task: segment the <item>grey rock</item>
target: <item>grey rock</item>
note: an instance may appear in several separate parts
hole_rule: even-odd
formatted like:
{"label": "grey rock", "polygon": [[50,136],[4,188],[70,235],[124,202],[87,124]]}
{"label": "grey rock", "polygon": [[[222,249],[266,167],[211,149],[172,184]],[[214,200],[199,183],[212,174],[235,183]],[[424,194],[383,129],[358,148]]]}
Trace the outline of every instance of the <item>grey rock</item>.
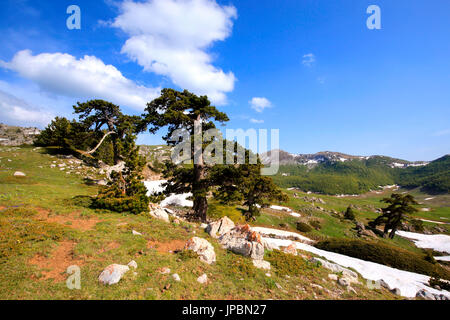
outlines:
{"label": "grey rock", "polygon": [[210,264],[216,261],[216,255],[214,249],[214,247],[205,239],[197,237],[192,237],[194,238],[189,239],[186,244],[185,247],[187,250],[191,250],[195,252],[199,255],[200,260],[201,260],[209,264]]}

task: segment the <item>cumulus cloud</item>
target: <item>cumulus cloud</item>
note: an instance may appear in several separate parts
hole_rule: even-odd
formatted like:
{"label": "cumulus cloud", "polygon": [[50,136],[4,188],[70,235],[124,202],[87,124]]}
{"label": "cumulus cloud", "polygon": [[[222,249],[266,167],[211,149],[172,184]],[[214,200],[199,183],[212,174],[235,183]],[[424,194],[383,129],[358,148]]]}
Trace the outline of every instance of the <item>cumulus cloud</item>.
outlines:
{"label": "cumulus cloud", "polygon": [[307,54],[303,55],[302,64],[308,67],[311,67],[313,65],[316,60],[315,55],[312,53]]}
{"label": "cumulus cloud", "polygon": [[264,123],[264,120],[262,120],[251,118],[250,121],[251,123],[260,124]]}
{"label": "cumulus cloud", "polygon": [[265,108],[270,108],[272,105],[270,101],[267,98],[263,97],[253,97],[251,101],[249,102],[251,106],[251,108],[258,112],[262,112]]}
{"label": "cumulus cloud", "polygon": [[45,53],[34,55],[28,50],[24,50],[17,53],[10,62],[4,62],[0,61],[0,67],[12,70],[20,74],[22,77],[33,81],[43,90],[56,94],[70,97],[92,99],[96,98],[108,100],[119,105],[124,105],[139,110],[143,110],[148,102],[159,96],[160,88],[151,88],[139,85],[123,76],[119,70],[111,65],[105,65],[103,61],[93,56],[85,56],[79,59],[69,54],[57,53]]}
{"label": "cumulus cloud", "polygon": [[169,77],[174,84],[198,94],[207,94],[215,104],[226,104],[226,93],[233,91],[236,78],[232,72],[225,72],[212,64],[214,58],[206,51],[214,42],[225,40],[231,33],[234,19],[238,16],[234,6],[220,6],[213,0],[150,0],[145,2],[124,1],[120,7],[121,13],[110,25],[124,31],[129,37],[122,48],[122,52],[141,66],[146,71]]}
{"label": "cumulus cloud", "polygon": [[15,96],[1,90],[0,91],[0,118],[3,122],[20,125],[26,125],[42,127],[47,125],[54,117],[53,113],[47,110],[40,109],[36,107],[30,105],[26,102],[24,100],[20,99]]}

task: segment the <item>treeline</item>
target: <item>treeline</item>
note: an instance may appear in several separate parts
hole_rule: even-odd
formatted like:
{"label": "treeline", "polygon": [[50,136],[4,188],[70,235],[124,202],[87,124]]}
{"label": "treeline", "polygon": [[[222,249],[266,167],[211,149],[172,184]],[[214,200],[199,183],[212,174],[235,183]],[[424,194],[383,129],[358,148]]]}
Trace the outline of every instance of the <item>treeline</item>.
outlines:
{"label": "treeline", "polygon": [[316,193],[331,194],[359,194],[376,189],[380,186],[396,184],[406,188],[419,188],[423,191],[431,194],[446,193],[450,192],[450,156],[447,155],[430,163],[426,166],[402,168],[390,168],[388,158],[384,157],[375,157],[365,160],[351,160],[344,162],[327,162],[319,164],[311,169],[303,165],[281,165],[279,172],[274,178],[275,183],[281,187],[286,188],[295,187],[305,191],[311,191]]}
{"label": "treeline", "polygon": [[425,166],[419,167],[410,167],[403,169],[396,169],[394,173],[395,180],[398,184],[407,188],[415,188],[420,187],[423,191],[431,194],[448,193],[450,192],[450,156],[447,155],[436,160]]}
{"label": "treeline", "polygon": [[302,165],[286,165],[280,166],[279,172],[274,178],[275,183],[284,188],[295,187],[305,191],[311,191],[316,193],[331,194],[360,194],[376,188],[381,185],[387,185],[394,184],[395,180],[389,167],[383,168],[378,164],[368,166],[364,161],[356,160],[342,162],[328,162],[320,164],[311,169]]}

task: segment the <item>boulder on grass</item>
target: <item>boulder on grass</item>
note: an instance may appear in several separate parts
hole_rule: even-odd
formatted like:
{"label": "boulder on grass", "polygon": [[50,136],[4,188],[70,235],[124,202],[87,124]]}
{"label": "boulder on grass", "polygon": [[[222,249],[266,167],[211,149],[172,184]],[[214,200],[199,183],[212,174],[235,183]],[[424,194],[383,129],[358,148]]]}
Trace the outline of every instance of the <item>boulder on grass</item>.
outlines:
{"label": "boulder on grass", "polygon": [[212,222],[207,226],[205,230],[211,237],[216,238],[217,238],[233,229],[235,226],[234,222],[232,220],[225,216],[219,220]]}
{"label": "boulder on grass", "polygon": [[249,225],[244,225],[242,226],[237,226],[219,237],[219,241],[224,248],[229,250],[235,253],[240,254],[244,256],[248,256],[255,260],[262,260],[264,256],[264,244],[259,233],[252,231]]}
{"label": "boulder on grass", "polygon": [[98,278],[101,283],[109,285],[115,284],[119,282],[122,277],[130,268],[126,265],[112,264],[105,268]]}
{"label": "boulder on grass", "polygon": [[197,237],[193,237],[186,242],[185,247],[186,250],[191,250],[198,254],[200,259],[201,260],[209,264],[210,264],[216,261],[216,257],[214,249],[214,247],[205,239]]}
{"label": "boulder on grass", "polygon": [[25,173],[18,171],[17,170],[14,174],[14,176],[19,177],[24,177],[27,175]]}
{"label": "boulder on grass", "polygon": [[169,222],[169,216],[167,212],[164,209],[158,208],[154,209],[150,209],[150,215],[154,217],[155,218],[160,219],[166,222]]}
{"label": "boulder on grass", "polygon": [[208,232],[211,237],[216,238],[217,238],[226,233],[235,227],[234,223],[231,219],[227,217],[224,217],[219,220],[212,222],[207,226],[205,231]]}

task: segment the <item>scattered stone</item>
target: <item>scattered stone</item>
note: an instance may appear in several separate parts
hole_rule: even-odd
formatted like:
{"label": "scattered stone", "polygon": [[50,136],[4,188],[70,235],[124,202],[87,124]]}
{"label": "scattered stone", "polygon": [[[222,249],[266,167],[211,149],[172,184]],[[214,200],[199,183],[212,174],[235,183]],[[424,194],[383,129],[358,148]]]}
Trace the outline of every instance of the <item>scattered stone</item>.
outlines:
{"label": "scattered stone", "polygon": [[436,300],[435,295],[434,295],[430,293],[424,289],[422,289],[416,293],[416,297],[421,298],[427,300]]}
{"label": "scattered stone", "polygon": [[200,260],[201,260],[209,264],[210,264],[216,261],[216,257],[215,253],[214,248],[208,241],[202,238],[197,237],[193,237],[186,242],[185,247],[186,250],[191,250],[195,252],[199,255]]}
{"label": "scattered stone", "polygon": [[142,235],[141,233],[134,230],[132,230],[132,234],[135,235],[143,236]]}
{"label": "scattered stone", "polygon": [[17,170],[14,174],[14,176],[19,177],[24,177],[27,175],[25,173],[18,171]]}
{"label": "scattered stone", "polygon": [[98,278],[101,283],[110,285],[118,283],[124,274],[128,271],[129,271],[129,267],[125,265],[113,264],[105,268]]}
{"label": "scattered stone", "polygon": [[348,291],[354,294],[357,294],[357,291],[353,288],[350,286],[348,286],[347,289]]}
{"label": "scattered stone", "polygon": [[171,269],[167,267],[165,267],[161,269],[160,273],[163,274],[169,274],[171,273]]}
{"label": "scattered stone", "polygon": [[310,285],[312,288],[316,288],[321,290],[325,289],[323,287],[317,284],[314,284],[314,283]]}
{"label": "scattered stone", "polygon": [[271,266],[269,262],[268,261],[260,260],[253,260],[253,265],[257,268],[265,270],[270,270],[271,268]]}
{"label": "scattered stone", "polygon": [[390,291],[390,292],[396,295],[401,296],[401,292],[399,288],[395,288],[391,290]]}
{"label": "scattered stone", "polygon": [[211,237],[216,238],[217,238],[233,229],[235,226],[234,222],[226,216],[215,222],[212,222],[207,226],[205,230]]}
{"label": "scattered stone", "polygon": [[335,274],[329,274],[328,277],[329,279],[334,281],[338,281],[338,276]]}
{"label": "scattered stone", "polygon": [[127,264],[130,268],[138,269],[136,268],[138,267],[136,261],[133,260],[131,261]]}
{"label": "scattered stone", "polygon": [[269,273],[264,274],[268,277],[271,277],[271,274]]}
{"label": "scattered stone", "polygon": [[344,287],[346,287],[350,286],[350,283],[347,278],[339,278],[338,280],[338,284]]}
{"label": "scattered stone", "polygon": [[281,285],[277,283],[275,283],[276,287],[281,290],[282,289],[283,289]]}
{"label": "scattered stone", "polygon": [[297,249],[294,243],[292,243],[288,246],[283,248],[283,252],[289,254],[293,254],[291,255],[297,256]]}
{"label": "scattered stone", "polygon": [[203,274],[203,275],[197,278],[197,281],[202,284],[206,284],[208,282],[208,278],[206,274]]}
{"label": "scattered stone", "polygon": [[153,210],[151,208],[149,214],[155,218],[160,219],[166,222],[170,222],[168,213],[164,210],[160,208],[157,208]]}
{"label": "scattered stone", "polygon": [[219,237],[219,241],[224,248],[230,250],[235,253],[250,257],[255,260],[262,260],[264,255],[264,244],[259,233],[252,231],[251,230],[249,225],[244,225],[242,226],[237,226],[232,229],[228,232],[224,234]]}
{"label": "scattered stone", "polygon": [[357,273],[349,269],[343,267],[337,264],[329,262],[325,260],[318,258],[313,257],[311,260],[313,262],[320,262],[322,266],[336,273],[342,273],[342,278],[346,280],[349,284],[352,283],[357,283],[359,282]]}
{"label": "scattered stone", "polygon": [[181,281],[180,276],[176,273],[172,275],[173,279],[176,281]]}

